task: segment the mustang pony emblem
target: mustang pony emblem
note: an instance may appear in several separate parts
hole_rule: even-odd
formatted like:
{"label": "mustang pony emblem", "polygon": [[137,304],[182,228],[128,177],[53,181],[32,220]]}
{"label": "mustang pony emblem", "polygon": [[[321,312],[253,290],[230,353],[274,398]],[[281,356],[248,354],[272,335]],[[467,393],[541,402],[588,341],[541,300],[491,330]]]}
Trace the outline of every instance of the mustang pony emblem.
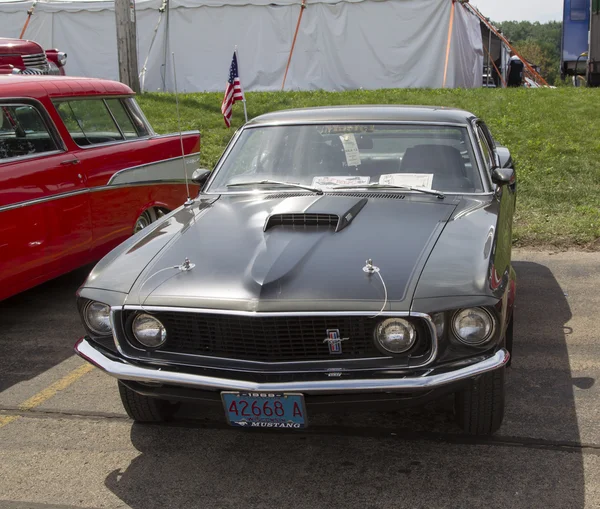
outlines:
{"label": "mustang pony emblem", "polygon": [[347,341],[351,338],[341,338],[339,329],[327,329],[327,338],[322,341],[328,344],[330,354],[342,354],[342,341]]}

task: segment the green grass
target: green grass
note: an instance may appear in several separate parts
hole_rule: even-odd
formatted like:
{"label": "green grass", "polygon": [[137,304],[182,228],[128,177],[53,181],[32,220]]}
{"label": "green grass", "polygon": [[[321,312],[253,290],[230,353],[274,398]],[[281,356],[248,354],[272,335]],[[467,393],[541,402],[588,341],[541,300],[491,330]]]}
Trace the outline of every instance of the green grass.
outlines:
{"label": "green grass", "polygon": [[[518,207],[515,219],[514,238],[516,246],[586,247],[600,249],[600,89],[561,88],[532,90],[521,89],[501,90],[484,89],[464,90],[459,89],[435,90],[398,89],[372,91],[247,93],[247,104],[249,118],[274,110],[313,106],[347,104],[414,104],[452,106],[469,110],[486,121],[497,140],[509,147],[515,160],[518,174]],[[232,129],[225,127],[220,111],[222,93],[180,94],[182,129],[198,129],[202,134],[202,165],[213,167],[233,132],[243,123],[243,106],[235,104]],[[157,132],[164,133],[178,131],[174,95],[162,93],[150,93],[139,96],[139,102]]]}

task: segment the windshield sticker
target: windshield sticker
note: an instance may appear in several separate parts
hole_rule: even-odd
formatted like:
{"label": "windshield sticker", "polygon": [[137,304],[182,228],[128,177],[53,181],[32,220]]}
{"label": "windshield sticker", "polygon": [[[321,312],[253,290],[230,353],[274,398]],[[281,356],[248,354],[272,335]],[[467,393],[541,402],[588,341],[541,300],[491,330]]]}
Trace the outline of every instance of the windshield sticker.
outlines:
{"label": "windshield sticker", "polygon": [[317,129],[320,134],[331,134],[350,133],[354,133],[375,132],[375,125],[345,125],[329,125],[319,126]]}
{"label": "windshield sticker", "polygon": [[350,133],[339,136],[339,137],[342,142],[346,158],[347,166],[359,166],[361,163],[360,155],[357,143],[354,134]]}
{"label": "windshield sticker", "polygon": [[416,188],[418,187],[428,189],[432,189],[433,178],[434,174],[398,173],[400,174],[392,174],[380,175],[379,184],[392,185],[415,187]]}
{"label": "windshield sticker", "polygon": [[359,185],[367,185],[370,181],[370,177],[356,176],[318,176],[313,178],[312,186],[315,187],[326,188],[330,188],[336,186]]}

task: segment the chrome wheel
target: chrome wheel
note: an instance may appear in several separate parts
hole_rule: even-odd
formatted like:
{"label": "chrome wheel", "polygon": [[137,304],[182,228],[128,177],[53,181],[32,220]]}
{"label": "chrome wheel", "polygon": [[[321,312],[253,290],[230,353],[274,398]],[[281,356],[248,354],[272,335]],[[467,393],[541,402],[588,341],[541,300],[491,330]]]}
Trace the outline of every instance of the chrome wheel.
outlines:
{"label": "chrome wheel", "polygon": [[155,209],[152,208],[145,211],[140,215],[135,224],[134,229],[134,234],[142,230],[148,226],[157,219],[157,215]]}

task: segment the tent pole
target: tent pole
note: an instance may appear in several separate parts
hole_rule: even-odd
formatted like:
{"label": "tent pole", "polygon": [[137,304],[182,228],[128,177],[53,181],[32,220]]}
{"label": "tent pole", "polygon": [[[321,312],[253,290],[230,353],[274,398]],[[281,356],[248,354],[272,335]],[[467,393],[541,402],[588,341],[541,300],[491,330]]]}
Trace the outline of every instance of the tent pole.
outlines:
{"label": "tent pole", "polygon": [[[491,63],[498,73],[501,81],[503,85],[503,88],[506,88],[506,82],[504,77],[498,68],[493,60],[491,60]],[[488,58],[491,59],[491,56],[489,52],[488,53]],[[487,48],[486,50],[484,46],[484,49],[487,53]]]}
{"label": "tent pole", "polygon": [[[248,120],[247,109],[246,102],[245,93],[244,91],[243,96],[244,97],[242,101],[244,110],[245,121],[247,124]],[[234,49],[234,53],[236,54],[236,57],[238,65],[238,77],[241,83],[241,78],[239,70],[239,60],[238,55],[237,44]]]}
{"label": "tent pole", "polygon": [[167,0],[163,0],[160,8],[159,9],[159,16],[158,21],[155,27],[153,35],[148,51],[147,55],[140,73],[140,84],[141,92],[143,93],[145,89],[145,80],[149,58],[153,47],[162,18],[164,12],[165,12]]}
{"label": "tent pole", "polygon": [[509,42],[504,35],[495,28],[481,13],[478,9],[471,5],[472,4],[466,3],[468,4],[463,4],[482,20],[493,32],[500,40],[506,44],[517,57],[521,60],[525,67],[536,80],[539,80],[540,83],[545,86],[549,86],[546,80],[538,73],[531,66],[516,50]]}
{"label": "tent pole", "polygon": [[23,37],[27,28],[31,18],[34,12],[36,4],[37,4],[37,0],[34,0],[34,1],[31,7],[27,11],[27,18],[25,23],[20,34],[19,39],[23,39]]}
{"label": "tent pole", "polygon": [[165,92],[167,91],[167,63],[168,59],[169,37],[169,21],[170,7],[169,0],[166,0],[166,8],[165,29],[164,52],[163,64],[162,83],[162,91]]}
{"label": "tent pole", "polygon": [[488,29],[489,33],[488,49],[487,56],[488,61],[487,65],[486,86],[486,88],[488,84],[487,79],[488,81],[488,76],[491,74],[490,69],[490,61],[492,60],[491,56],[491,52],[492,36],[491,30]]}
{"label": "tent pole", "polygon": [[291,48],[285,72],[281,89],[282,90],[284,89],[288,72],[290,65],[297,37],[301,22],[304,10],[306,7],[306,0],[302,0],[301,8],[296,28]]}
{"label": "tent pole", "polygon": [[455,0],[452,0],[450,19],[448,32],[448,36],[446,52],[445,64],[443,80],[443,84],[442,88],[446,88],[447,77],[447,73],[449,64],[449,60],[451,45],[453,29],[454,18],[455,10]]}

